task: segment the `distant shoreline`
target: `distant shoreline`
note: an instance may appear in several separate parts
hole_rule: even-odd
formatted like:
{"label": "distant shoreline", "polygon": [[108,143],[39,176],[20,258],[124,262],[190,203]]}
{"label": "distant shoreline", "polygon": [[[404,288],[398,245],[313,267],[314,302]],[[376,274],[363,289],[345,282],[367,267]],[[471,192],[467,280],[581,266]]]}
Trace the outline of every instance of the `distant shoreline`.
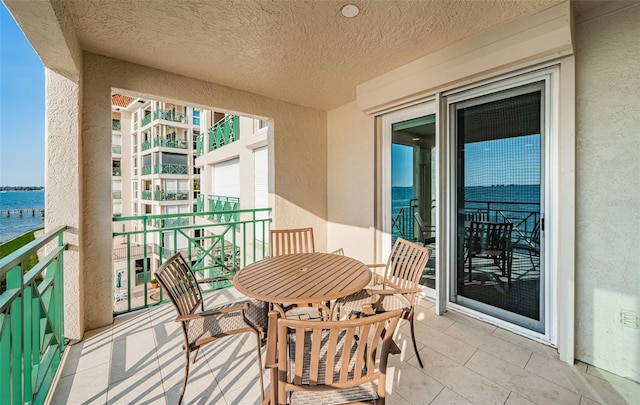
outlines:
{"label": "distant shoreline", "polygon": [[42,186],[0,186],[0,191],[36,191],[43,190],[46,189]]}

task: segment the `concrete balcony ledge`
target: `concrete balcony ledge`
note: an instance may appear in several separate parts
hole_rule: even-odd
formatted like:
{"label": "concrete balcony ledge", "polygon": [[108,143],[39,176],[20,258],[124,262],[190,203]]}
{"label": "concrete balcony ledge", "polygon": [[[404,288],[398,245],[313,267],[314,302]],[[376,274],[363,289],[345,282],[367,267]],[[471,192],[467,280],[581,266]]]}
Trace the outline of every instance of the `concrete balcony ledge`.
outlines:
{"label": "concrete balcony ledge", "polygon": [[[387,384],[387,404],[551,404],[630,404],[640,398],[640,385],[583,363],[571,366],[558,360],[554,349],[491,325],[451,311],[440,317],[433,314],[433,303],[422,299],[416,309],[416,336],[425,368],[419,368],[411,343],[408,323],[402,320],[396,338],[403,354],[390,356]],[[178,399],[184,371],[184,355],[180,325],[174,322],[175,312],[171,303],[117,317],[112,326],[88,332],[83,341],[67,347],[60,372],[55,383],[51,404],[125,404],[134,403],[157,404],[175,404]],[[255,342],[251,335],[224,338],[205,347],[191,367],[184,403],[237,404],[260,404],[260,396],[257,371],[255,365]],[[208,293],[205,306],[243,298],[234,288]],[[265,384],[269,385],[269,373],[265,372]]]}

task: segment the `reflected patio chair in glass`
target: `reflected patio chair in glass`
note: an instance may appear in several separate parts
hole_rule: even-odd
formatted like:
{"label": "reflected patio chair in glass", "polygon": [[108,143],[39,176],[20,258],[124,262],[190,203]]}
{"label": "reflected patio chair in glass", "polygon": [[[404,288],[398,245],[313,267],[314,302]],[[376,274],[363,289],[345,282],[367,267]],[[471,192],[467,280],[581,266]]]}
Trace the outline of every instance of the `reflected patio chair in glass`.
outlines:
{"label": "reflected patio chair in glass", "polygon": [[384,273],[379,281],[375,279],[380,275],[375,275],[373,287],[365,289],[344,298],[338,299],[332,310],[332,319],[348,319],[366,313],[364,309],[365,305],[371,305],[375,313],[380,313],[398,309],[402,309],[402,318],[410,322],[412,342],[419,363],[422,368],[423,364],[417,349],[414,327],[414,307],[417,293],[422,291],[419,284],[432,250],[398,237],[395,242],[386,264],[370,265],[371,269],[385,267]]}
{"label": "reflected patio chair in glass", "polygon": [[477,222],[472,220],[469,226],[466,246],[469,274],[469,282],[473,281],[473,259],[478,258],[491,259],[493,265],[497,266],[501,272],[502,276],[507,278],[508,284],[511,285],[511,276],[512,256],[513,252],[511,240],[511,235],[513,227],[513,223]]}
{"label": "reflected patio chair in glass", "polygon": [[414,218],[418,226],[419,232],[420,230],[422,240],[421,241],[425,246],[429,244],[435,243],[436,239],[434,235],[435,230],[435,226],[427,226],[424,222],[419,212],[414,212]]}
{"label": "reflected patio chair in glass", "polygon": [[[258,373],[264,400],[264,387],[262,373],[261,340],[261,333],[266,332],[267,324],[267,304],[261,301],[251,299],[233,302],[209,308],[205,311],[203,298],[199,283],[206,283],[228,279],[227,277],[197,280],[194,273],[180,253],[176,253],[164,263],[160,267],[154,274],[172,301],[178,315],[174,321],[181,323],[184,341],[183,348],[186,352],[185,372],[180,397],[178,403],[181,403],[185,393],[188,378],[191,353],[194,352],[193,363],[196,362],[198,351],[202,346],[227,336],[244,333],[251,333],[256,334]],[[226,360],[220,359],[221,363]]]}
{"label": "reflected patio chair in glass", "polygon": [[277,388],[277,404],[282,405],[304,404],[385,403],[386,374],[388,355],[392,346],[393,335],[403,311],[401,309],[380,314],[342,321],[313,322],[288,319],[278,319],[279,313],[275,311],[269,312],[269,332],[266,359],[267,368],[277,369]]}

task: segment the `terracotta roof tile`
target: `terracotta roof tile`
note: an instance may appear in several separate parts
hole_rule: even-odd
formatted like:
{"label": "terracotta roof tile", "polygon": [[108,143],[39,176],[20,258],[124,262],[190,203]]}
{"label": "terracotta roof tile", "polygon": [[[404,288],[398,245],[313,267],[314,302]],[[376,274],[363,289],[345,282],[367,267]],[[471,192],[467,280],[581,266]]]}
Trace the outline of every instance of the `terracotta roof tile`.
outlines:
{"label": "terracotta roof tile", "polygon": [[134,98],[127,96],[119,94],[112,94],[112,105],[113,105],[125,108],[129,105],[134,101]]}

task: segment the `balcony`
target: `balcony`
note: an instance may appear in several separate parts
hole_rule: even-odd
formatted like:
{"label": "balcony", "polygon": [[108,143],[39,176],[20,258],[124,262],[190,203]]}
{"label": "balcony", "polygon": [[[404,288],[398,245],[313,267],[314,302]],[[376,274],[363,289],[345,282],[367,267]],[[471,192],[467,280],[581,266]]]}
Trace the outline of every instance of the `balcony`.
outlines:
{"label": "balcony", "polygon": [[120,144],[112,144],[112,153],[117,154],[121,154],[121,149],[122,149]]}
{"label": "balcony", "polygon": [[203,155],[204,153],[204,135],[202,134],[196,138],[196,156],[199,157]]}
{"label": "balcony", "polygon": [[238,219],[233,212],[240,209],[240,199],[236,197],[230,197],[213,195],[208,197],[209,205],[209,209],[210,213],[208,217],[211,220],[219,222],[224,222],[237,221]]}
{"label": "balcony", "polygon": [[178,112],[174,110],[157,110],[153,113],[154,120],[160,119],[165,120],[182,123],[188,123],[188,118],[186,114]]}
{"label": "balcony", "polygon": [[119,167],[113,167],[112,170],[112,175],[115,176],[121,176],[121,168]]}
{"label": "balcony", "polygon": [[152,191],[142,191],[141,194],[141,199],[144,200],[152,200]]}
{"label": "balcony", "polygon": [[143,127],[147,125],[151,122],[152,118],[151,114],[144,116],[143,119],[141,121],[141,127]]}
{"label": "balcony", "polygon": [[154,147],[161,147],[177,149],[188,149],[189,145],[188,141],[181,139],[162,137],[156,137],[153,142]]}
{"label": "balcony", "polygon": [[141,150],[144,151],[149,149],[153,146],[152,145],[151,141],[143,141],[141,145]]}
{"label": "balcony", "polygon": [[122,192],[120,191],[113,191],[112,194],[112,198],[115,199],[121,199],[122,197]]}
{"label": "balcony", "polygon": [[208,131],[209,141],[209,152],[240,139],[239,128],[239,117],[234,115],[227,115],[214,124]]}
{"label": "balcony", "polygon": [[156,190],[154,193],[154,200],[159,201],[172,201],[189,200],[189,192],[173,191]]}
{"label": "balcony", "polygon": [[115,131],[120,131],[121,129],[121,124],[120,120],[114,120],[116,119],[112,120],[112,130]]}
{"label": "balcony", "polygon": [[143,166],[142,168],[141,175],[148,175],[152,174],[152,166]]}
{"label": "balcony", "polygon": [[154,174],[168,174],[189,175],[189,170],[188,165],[178,164],[156,164],[154,167]]}
{"label": "balcony", "polygon": [[[150,270],[146,268],[121,287],[127,294],[116,295],[116,310],[121,311],[111,326],[87,332],[81,342],[67,347],[63,335],[64,296],[61,289],[64,270],[64,227],[59,227],[0,261],[0,274],[7,275],[7,290],[0,295],[4,322],[0,326],[4,355],[0,384],[19,398],[33,398],[32,403],[40,403],[52,390],[52,403],[175,403],[179,394],[184,368],[180,327],[174,320],[175,312],[160,289],[149,289]],[[640,385],[584,363],[569,365],[559,360],[555,349],[454,311],[436,317],[433,302],[419,298],[415,311],[417,347],[425,361],[425,368],[419,368],[411,343],[409,323],[402,322],[394,335],[402,354],[390,356],[387,382],[388,404],[455,403],[510,403],[516,401],[536,403],[633,403],[640,395]],[[199,354],[200,360],[192,365],[184,403],[202,402],[223,404],[259,403],[260,394],[257,382],[253,341],[248,335],[223,339],[210,345]],[[233,224],[218,225],[217,237],[193,238],[180,250],[190,258],[199,274],[212,275],[228,268],[235,272],[238,255],[244,265],[264,256],[265,252],[255,251],[256,239],[238,246],[224,238],[248,231],[254,222],[244,219]],[[135,236],[151,241],[154,234],[187,232],[189,227],[176,227],[114,234],[114,238],[126,238],[126,246],[113,251],[114,260],[143,257],[164,258],[173,253],[173,249],[153,243],[137,246],[130,241]],[[217,285],[207,289],[205,307],[244,298],[234,288]],[[165,225],[175,219],[188,220],[193,214],[115,218],[113,222],[163,220]],[[27,258],[53,241],[55,247],[22,277],[22,270]],[[256,211],[245,210],[239,214],[256,216]],[[61,363],[61,355],[65,350],[67,360]],[[268,372],[264,383],[269,384]]]}

